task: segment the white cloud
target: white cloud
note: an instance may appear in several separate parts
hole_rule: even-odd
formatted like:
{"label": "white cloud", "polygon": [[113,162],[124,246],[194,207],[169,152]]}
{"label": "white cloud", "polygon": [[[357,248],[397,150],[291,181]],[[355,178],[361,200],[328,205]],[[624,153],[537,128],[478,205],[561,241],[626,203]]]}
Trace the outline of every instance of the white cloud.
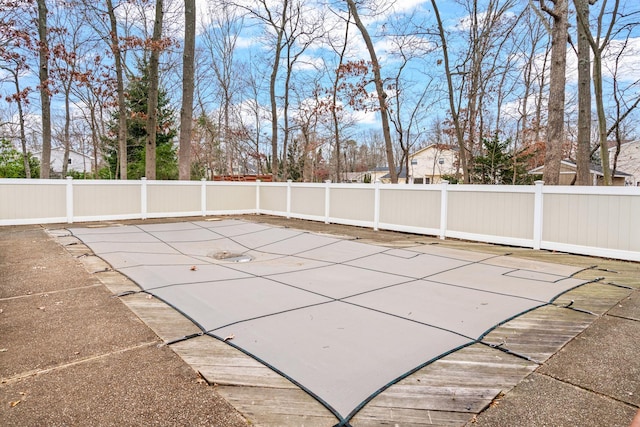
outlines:
{"label": "white cloud", "polygon": [[294,66],[294,69],[302,71],[307,70],[318,70],[324,68],[325,64],[324,59],[319,56],[313,56],[304,54],[299,57]]}
{"label": "white cloud", "polygon": [[625,40],[612,40],[603,54],[603,73],[606,73],[607,77],[613,77],[613,72],[615,68],[615,61],[617,56],[620,56],[617,74],[617,80],[621,81],[632,82],[637,80],[639,76],[638,72],[640,61],[640,37],[629,38],[625,46]]}

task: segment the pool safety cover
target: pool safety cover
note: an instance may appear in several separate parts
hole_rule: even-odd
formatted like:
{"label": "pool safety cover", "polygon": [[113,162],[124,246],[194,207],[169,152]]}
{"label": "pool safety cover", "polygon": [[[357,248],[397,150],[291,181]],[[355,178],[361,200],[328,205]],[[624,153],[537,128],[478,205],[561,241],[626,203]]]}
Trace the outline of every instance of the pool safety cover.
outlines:
{"label": "pool safety cover", "polygon": [[191,319],[206,333],[220,339],[233,335],[232,344],[291,380],[313,396],[335,414],[340,423],[345,423],[380,391],[419,368],[457,349],[481,340],[494,327],[518,315],[551,302],[559,295],[585,282],[571,277],[579,268],[446,248],[435,245],[422,245],[407,249],[392,249],[347,239],[237,220],[220,220],[96,228],[71,228],[70,231],[113,267],[136,282],[142,290],[163,300]]}

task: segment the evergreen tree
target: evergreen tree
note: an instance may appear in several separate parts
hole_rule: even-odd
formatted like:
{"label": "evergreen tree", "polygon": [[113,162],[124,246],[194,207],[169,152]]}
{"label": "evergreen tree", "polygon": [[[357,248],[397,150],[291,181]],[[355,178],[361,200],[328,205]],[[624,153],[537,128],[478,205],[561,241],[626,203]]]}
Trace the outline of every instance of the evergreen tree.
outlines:
{"label": "evergreen tree", "polygon": [[509,152],[509,146],[512,140],[501,141],[496,133],[492,139],[484,138],[483,140],[484,154],[474,159],[474,182],[481,184],[528,184],[532,182],[533,176],[528,175],[526,169],[526,159],[532,155],[522,152],[513,153]]}
{"label": "evergreen tree", "polygon": [[[128,179],[139,179],[145,175],[145,145],[147,138],[146,124],[147,118],[147,95],[149,86],[148,67],[146,63],[138,63],[139,76],[131,79],[127,89],[126,109],[127,113],[127,169]],[[156,178],[161,180],[178,179],[178,169],[176,149],[174,143],[177,133],[174,112],[170,107],[166,91],[160,87],[158,96],[157,123],[158,128],[156,142]],[[106,160],[112,176],[117,176],[116,172],[118,168],[117,139],[118,111],[114,111],[108,126],[111,136],[105,141],[107,146]]]}
{"label": "evergreen tree", "polygon": [[292,142],[289,146],[287,150],[287,178],[293,181],[300,181],[302,176],[303,164],[304,160],[299,151],[300,151],[299,147],[298,140],[294,138]]}
{"label": "evergreen tree", "polygon": [[[11,142],[4,139],[0,139],[0,178],[26,178],[25,168],[22,154],[11,144]],[[30,178],[38,178],[40,174],[40,162],[28,152],[28,158],[31,174]]]}

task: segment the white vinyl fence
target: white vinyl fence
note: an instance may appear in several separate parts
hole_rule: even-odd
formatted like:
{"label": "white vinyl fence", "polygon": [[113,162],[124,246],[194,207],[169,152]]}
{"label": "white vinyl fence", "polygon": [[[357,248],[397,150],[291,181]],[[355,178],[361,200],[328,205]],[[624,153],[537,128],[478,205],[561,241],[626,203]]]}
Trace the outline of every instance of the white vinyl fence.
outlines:
{"label": "white vinyl fence", "polygon": [[444,184],[432,185],[359,184],[261,183],[194,181],[146,181],[68,180],[0,179],[0,225],[30,224],[233,214],[265,214],[437,236],[441,238],[455,238],[629,260],[640,261],[640,187],[600,187],[544,186],[540,181],[533,186],[454,185]]}

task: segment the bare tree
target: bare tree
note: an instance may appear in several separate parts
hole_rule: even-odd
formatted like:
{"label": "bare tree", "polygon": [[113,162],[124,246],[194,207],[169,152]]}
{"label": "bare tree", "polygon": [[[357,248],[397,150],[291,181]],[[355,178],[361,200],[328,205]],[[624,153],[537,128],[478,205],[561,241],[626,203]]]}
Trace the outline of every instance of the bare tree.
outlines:
{"label": "bare tree", "polygon": [[[549,38],[545,36],[546,32],[541,19],[533,13],[532,8],[526,8],[525,25],[522,32],[522,40],[517,46],[521,49],[519,55],[524,61],[520,80],[522,90],[518,107],[518,117],[516,133],[514,140],[514,152],[523,151],[534,154],[540,142],[540,136],[543,95],[545,88],[545,77],[548,67]],[[538,70],[537,61],[541,57],[542,68]],[[533,168],[540,165],[536,163],[534,155]],[[516,174],[513,174],[513,185],[516,180]],[[518,156],[513,156],[513,161],[517,162]],[[543,53],[539,54],[542,48]],[[516,166],[514,163],[514,171]]]}
{"label": "bare tree", "polygon": [[366,27],[363,23],[359,15],[357,7],[354,0],[346,0],[348,6],[355,23],[359,30],[367,47],[371,60],[373,70],[375,87],[378,98],[379,110],[381,118],[383,135],[385,143],[386,154],[390,177],[392,183],[398,183],[398,172],[395,165],[393,147],[393,143],[391,137],[387,105],[387,96],[383,84],[380,65],[373,43]]}
{"label": "bare tree", "polygon": [[[576,163],[577,168],[575,184],[580,185],[590,185],[591,181],[590,176],[591,125],[591,75],[590,70],[591,58],[590,53],[591,49],[585,29],[583,25],[578,25],[577,30],[578,44],[577,48],[578,64],[578,129],[577,140]],[[588,21],[589,11],[589,6],[586,0],[574,0],[577,16],[581,16]]]}
{"label": "bare tree", "polygon": [[587,0],[579,0],[576,4],[578,24],[583,35],[591,47],[594,55],[593,60],[593,74],[594,92],[596,104],[601,163],[604,177],[604,185],[612,185],[612,180],[608,148],[606,115],[604,107],[603,82],[602,71],[602,59],[603,51],[608,47],[616,21],[619,4],[619,0],[614,0],[613,9],[610,14],[608,26],[604,22],[606,11],[607,1],[602,2],[601,8],[597,18],[597,27],[595,39],[591,31],[588,14],[588,5],[584,2]]}
{"label": "bare tree", "polygon": [[156,0],[155,7],[155,18],[153,30],[153,34],[150,45],[151,53],[149,63],[149,81],[146,130],[147,134],[145,166],[145,174],[147,179],[156,180],[156,146],[157,124],[157,114],[159,87],[159,58],[162,47],[162,33],[163,17],[164,13],[163,8],[163,0]]}
{"label": "bare tree", "polygon": [[621,85],[620,71],[622,60],[629,46],[629,34],[631,33],[633,26],[627,28],[627,34],[621,43],[616,54],[610,71],[613,77],[613,86],[612,91],[615,104],[613,116],[613,122],[607,131],[607,137],[613,133],[616,145],[612,163],[612,170],[616,172],[624,133],[622,126],[629,116],[640,104],[640,92],[638,89],[640,86],[640,79],[637,79],[626,86]]}
{"label": "bare tree", "polygon": [[297,0],[289,3],[290,11],[289,9],[287,24],[285,28],[285,43],[286,71],[283,92],[283,134],[282,149],[284,154],[282,161],[282,175],[285,179],[289,178],[288,174],[287,163],[288,144],[291,132],[290,109],[290,95],[294,69],[301,57],[305,52],[320,36],[319,30],[320,26],[323,21],[323,17],[317,17],[309,18],[313,15],[312,11],[304,7],[304,2]]}
{"label": "bare tree", "polygon": [[112,0],[105,0],[110,24],[110,32],[109,32],[111,52],[114,58],[116,78],[118,113],[118,158],[120,179],[127,180],[127,124],[124,79],[124,70],[123,61],[118,32],[118,25]]}
{"label": "bare tree", "polygon": [[[289,0],[282,0],[277,8],[269,0],[254,0],[253,8],[242,5],[238,5],[246,10],[250,15],[262,22],[269,27],[270,33],[274,37],[273,48],[272,61],[269,82],[269,94],[271,110],[271,169],[274,179],[278,179],[281,173],[280,169],[278,135],[278,109],[276,88],[279,74],[281,57],[284,46],[286,26],[289,19]],[[285,152],[282,156],[286,156]]]}
{"label": "bare tree", "polygon": [[342,67],[344,63],[348,44],[349,30],[351,18],[350,10],[345,21],[344,35],[341,46],[336,46],[332,40],[329,40],[329,42],[336,53],[338,57],[338,63],[334,73],[333,84],[331,90],[331,103],[329,107],[331,111],[331,115],[333,127],[333,135],[335,147],[336,171],[335,169],[336,182],[340,181],[341,164],[340,145],[340,122],[338,114],[339,110],[338,101],[338,95],[341,78],[343,75]]}
{"label": "bare tree", "polygon": [[564,127],[566,67],[568,29],[568,0],[552,0],[554,5],[551,9],[545,0],[539,0],[541,9],[552,17],[553,25],[551,31],[552,42],[548,110],[548,129],[543,178],[546,184],[553,185],[559,185],[560,168],[562,157],[562,148],[564,140]]}
{"label": "bare tree", "polygon": [[184,5],[185,27],[184,37],[182,95],[182,105],[180,117],[179,161],[179,180],[189,180],[191,177],[191,139],[193,120],[193,109],[195,62],[195,29],[196,17],[195,0],[185,0]]}
{"label": "bare tree", "polygon": [[234,170],[234,163],[237,159],[238,149],[234,135],[232,120],[233,108],[242,83],[242,77],[239,72],[240,68],[236,56],[236,48],[240,34],[244,26],[244,18],[238,14],[236,7],[225,2],[210,4],[209,15],[214,16],[213,22],[205,28],[202,34],[203,44],[208,54],[209,64],[216,89],[218,112],[218,125],[220,130],[221,144],[226,153],[226,167],[231,174]]}
{"label": "bare tree", "polygon": [[42,131],[42,154],[41,161],[40,178],[47,179],[50,177],[51,143],[51,98],[49,76],[49,46],[48,41],[47,18],[48,8],[47,10],[46,0],[37,0],[38,14],[39,54],[39,76],[41,107]]}
{"label": "bare tree", "polygon": [[459,110],[456,106],[455,97],[455,91],[453,83],[453,72],[449,57],[449,50],[444,26],[435,0],[430,0],[437,20],[438,33],[441,43],[441,47],[443,55],[443,61],[447,83],[447,89],[450,112],[454,127],[456,139],[459,150],[459,158],[463,173],[463,179],[466,184],[471,182],[468,157],[470,153],[468,151],[464,139],[463,127],[460,118]]}

